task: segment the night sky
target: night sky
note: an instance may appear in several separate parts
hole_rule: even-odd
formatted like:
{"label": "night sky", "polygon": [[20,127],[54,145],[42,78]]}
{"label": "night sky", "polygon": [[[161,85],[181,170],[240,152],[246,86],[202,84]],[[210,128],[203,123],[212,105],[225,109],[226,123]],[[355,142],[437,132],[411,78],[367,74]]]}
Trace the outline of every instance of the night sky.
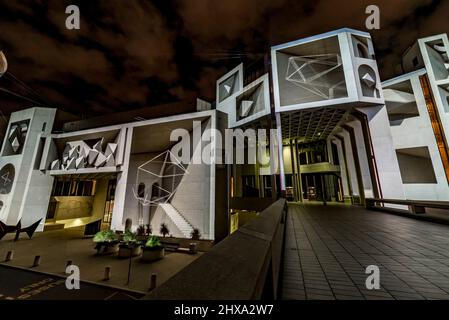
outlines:
{"label": "night sky", "polygon": [[[89,116],[144,107],[174,101],[190,101],[197,96],[213,101],[215,93],[215,80],[243,59],[250,61],[263,57],[269,46],[344,27],[365,30],[365,7],[375,3],[381,9],[381,29],[370,31],[374,41],[382,79],[387,79],[399,73],[398,66],[401,54],[418,38],[449,31],[449,1],[412,0],[359,1],[328,0],[324,1],[262,0],[223,0],[147,1],[139,0],[67,1],[22,1],[0,0],[0,48],[7,56],[11,73],[37,91],[50,105],[80,115]],[[66,30],[65,25],[65,6],[77,3],[81,12],[81,30]]]}

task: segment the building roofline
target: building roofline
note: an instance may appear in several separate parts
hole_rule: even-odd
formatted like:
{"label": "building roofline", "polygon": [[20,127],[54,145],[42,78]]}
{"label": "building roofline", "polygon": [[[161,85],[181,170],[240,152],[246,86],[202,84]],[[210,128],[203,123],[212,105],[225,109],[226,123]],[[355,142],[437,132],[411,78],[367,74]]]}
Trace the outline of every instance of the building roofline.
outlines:
{"label": "building roofline", "polygon": [[427,73],[426,69],[424,68],[422,68],[411,72],[400,75],[393,78],[391,78],[381,82],[382,87],[383,86],[392,84],[401,80],[403,80],[416,76],[422,75]]}
{"label": "building roofline", "polygon": [[366,37],[370,37],[370,34],[367,32],[357,30],[349,28],[342,28],[335,30],[316,35],[311,36],[304,38],[281,44],[277,45],[271,47],[271,50],[277,50],[293,46],[300,44],[309,42],[321,39],[326,38],[343,33],[351,33],[362,36]]}

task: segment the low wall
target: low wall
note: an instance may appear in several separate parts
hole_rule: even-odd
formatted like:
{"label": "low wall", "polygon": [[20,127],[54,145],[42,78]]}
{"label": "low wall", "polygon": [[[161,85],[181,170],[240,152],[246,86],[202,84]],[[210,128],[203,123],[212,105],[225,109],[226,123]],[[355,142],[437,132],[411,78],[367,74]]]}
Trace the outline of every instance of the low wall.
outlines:
{"label": "low wall", "polygon": [[245,197],[246,198],[240,197],[232,197],[234,198],[230,198],[230,209],[255,211],[260,212],[264,210],[274,203],[274,200],[271,198],[256,198],[258,197],[253,198]]}
{"label": "low wall", "polygon": [[144,299],[155,300],[159,299],[168,300],[184,299],[189,300],[238,300],[261,299],[277,299],[285,230],[285,225],[287,208],[285,199],[280,199],[261,212],[259,216],[242,227],[219,243],[166,282],[147,295]]}
{"label": "low wall", "polygon": [[92,211],[94,200],[94,196],[57,196],[53,198],[57,201],[57,206],[55,216],[55,220],[64,220],[71,219],[88,217],[92,215]]}

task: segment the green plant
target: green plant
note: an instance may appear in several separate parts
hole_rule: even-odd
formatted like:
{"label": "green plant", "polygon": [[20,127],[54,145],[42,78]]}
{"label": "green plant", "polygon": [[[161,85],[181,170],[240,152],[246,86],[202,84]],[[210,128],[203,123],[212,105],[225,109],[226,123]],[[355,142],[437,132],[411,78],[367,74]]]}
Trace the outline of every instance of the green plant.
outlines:
{"label": "green plant", "polygon": [[104,230],[99,232],[94,236],[93,240],[95,243],[104,242],[112,242],[117,240],[117,236],[113,230]]}
{"label": "green plant", "polygon": [[147,241],[145,246],[150,248],[154,248],[162,246],[161,245],[161,243],[158,237],[154,236],[150,236],[152,237],[149,237],[148,241]]}
{"label": "green plant", "polygon": [[129,230],[128,230],[124,233],[123,238],[123,242],[128,243],[136,242],[137,241],[137,237],[136,233],[132,232]]}
{"label": "green plant", "polygon": [[164,235],[162,236],[165,237],[168,233],[169,235],[169,230],[167,225],[164,223],[162,223],[160,229],[160,234]]}
{"label": "green plant", "polygon": [[200,230],[198,228],[194,228],[191,233],[191,238],[195,240],[199,240],[201,236]]}

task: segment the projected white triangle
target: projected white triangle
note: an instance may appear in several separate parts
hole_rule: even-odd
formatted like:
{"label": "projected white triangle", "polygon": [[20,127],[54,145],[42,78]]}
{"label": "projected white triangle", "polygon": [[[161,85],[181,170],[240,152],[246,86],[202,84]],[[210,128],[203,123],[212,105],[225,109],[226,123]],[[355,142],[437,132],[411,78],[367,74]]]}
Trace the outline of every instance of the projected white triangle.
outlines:
{"label": "projected white triangle", "polygon": [[241,103],[241,107],[240,114],[242,117],[246,117],[248,115],[251,108],[254,102],[252,101],[247,100],[243,100]]}
{"label": "projected white triangle", "polygon": [[375,83],[375,81],[371,76],[370,74],[366,73],[362,78],[362,79],[367,86],[369,87],[373,87]]}

